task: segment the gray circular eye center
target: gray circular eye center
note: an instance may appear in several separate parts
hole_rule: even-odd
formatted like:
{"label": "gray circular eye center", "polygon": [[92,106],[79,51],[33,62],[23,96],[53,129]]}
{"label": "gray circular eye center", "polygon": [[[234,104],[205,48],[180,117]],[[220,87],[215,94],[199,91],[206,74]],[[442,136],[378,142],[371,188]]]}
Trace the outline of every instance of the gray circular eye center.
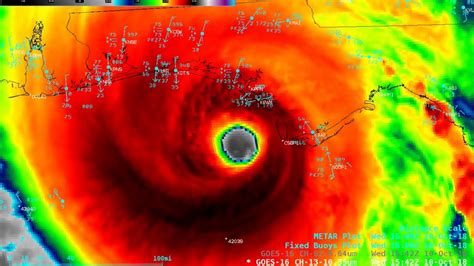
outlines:
{"label": "gray circular eye center", "polygon": [[224,134],[221,144],[224,152],[228,158],[235,162],[249,162],[256,154],[258,149],[257,142],[256,138],[254,134],[248,130],[242,127],[237,127]]}

